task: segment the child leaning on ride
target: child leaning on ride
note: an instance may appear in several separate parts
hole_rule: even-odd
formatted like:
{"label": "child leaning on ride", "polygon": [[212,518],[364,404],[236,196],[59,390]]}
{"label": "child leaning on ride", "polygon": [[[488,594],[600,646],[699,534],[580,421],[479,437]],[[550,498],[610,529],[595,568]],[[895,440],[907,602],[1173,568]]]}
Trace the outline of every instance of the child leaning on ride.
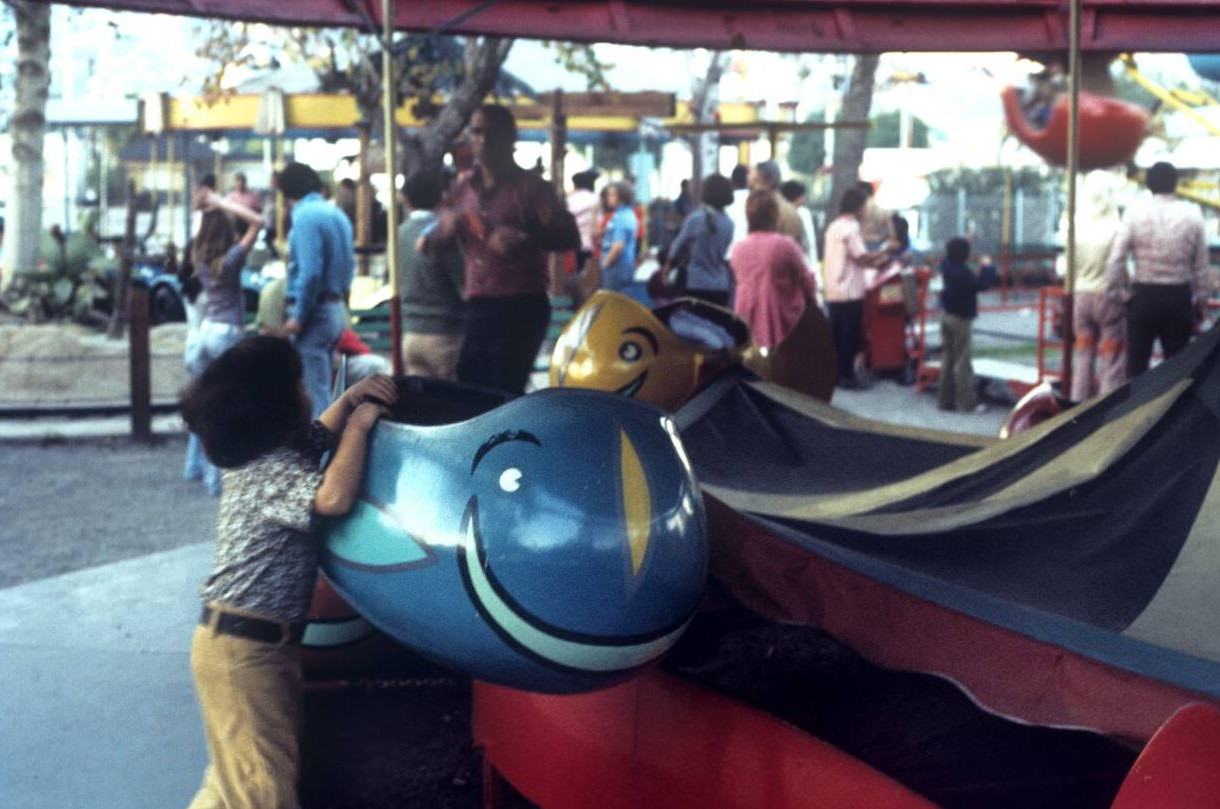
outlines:
{"label": "child leaning on ride", "polygon": [[[361,482],[369,433],[398,394],[387,376],[370,377],[347,391],[311,423],[311,402],[304,388],[300,356],[286,339],[261,335],[244,339],[213,361],[182,395],[182,418],[201,439],[210,459],[225,470],[225,489],[220,502],[215,563],[201,591],[204,608],[192,641],[191,660],[211,762],[190,808],[227,807],[297,808],[298,736],[301,725],[301,672],[297,647],[317,576],[319,549],[312,527],[315,517],[344,515],[353,506]],[[319,469],[320,456],[333,449],[333,456],[324,471]]]}
{"label": "child leaning on ride", "polygon": [[972,322],[977,315],[977,295],[987,286],[980,277],[981,271],[968,265],[971,243],[963,237],[954,237],[947,242],[945,256],[940,267],[943,284],[941,296],[944,312],[941,325],[942,346],[939,406],[941,410],[979,411],[985,407],[977,403],[972,365]]}
{"label": "child leaning on ride", "polygon": [[[241,271],[262,227],[262,216],[245,206],[222,198],[209,186],[202,186],[194,200],[194,207],[201,212],[199,228],[191,246],[190,259],[193,280],[197,282],[204,301],[200,320],[190,336],[186,362],[188,374],[196,377],[209,362],[219,356],[241,338],[244,328],[244,298],[241,283]],[[199,440],[193,434],[189,437],[184,476],[189,480],[202,479],[212,496],[220,495],[220,472],[203,455]],[[239,242],[233,224],[235,219],[245,223],[247,227]]]}

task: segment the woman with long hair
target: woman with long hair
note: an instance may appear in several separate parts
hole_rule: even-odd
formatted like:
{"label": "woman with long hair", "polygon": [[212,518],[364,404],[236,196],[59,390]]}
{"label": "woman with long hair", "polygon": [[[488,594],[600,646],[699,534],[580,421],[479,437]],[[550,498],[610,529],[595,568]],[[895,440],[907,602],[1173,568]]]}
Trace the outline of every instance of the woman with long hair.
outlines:
{"label": "woman with long hair", "polygon": [[714,173],[704,179],[700,191],[701,205],[687,216],[669,249],[669,264],[672,269],[678,263],[677,275],[674,291],[679,295],[695,297],[723,306],[729,306],[733,279],[727,256],[734,233],[733,222],[724,210],[733,202],[733,191],[730,179]]}
{"label": "woman with long hair", "polygon": [[[241,284],[241,271],[263,225],[262,216],[243,205],[220,197],[213,189],[203,187],[196,196],[195,205],[203,211],[197,235],[192,241],[191,256],[194,277],[199,283],[204,305],[187,368],[192,377],[200,374],[208,363],[240,340],[244,332],[244,299]],[[221,486],[219,470],[206,459],[196,435],[189,436],[185,473],[186,479],[202,479],[211,494],[219,495]],[[249,225],[239,242],[236,236],[232,218],[241,219]]]}
{"label": "woman with long hair", "polygon": [[730,262],[736,283],[734,310],[750,325],[754,344],[762,348],[773,348],[779,345],[795,326],[808,305],[816,301],[816,284],[811,270],[800,247],[792,238],[778,232],[779,206],[774,193],[768,190],[752,192],[747,199],[746,214],[749,231],[747,237],[733,245]]}

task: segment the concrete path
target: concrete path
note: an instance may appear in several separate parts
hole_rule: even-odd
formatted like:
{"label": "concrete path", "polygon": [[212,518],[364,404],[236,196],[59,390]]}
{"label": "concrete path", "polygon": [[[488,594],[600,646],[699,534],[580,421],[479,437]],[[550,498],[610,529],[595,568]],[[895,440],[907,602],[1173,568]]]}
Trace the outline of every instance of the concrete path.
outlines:
{"label": "concrete path", "polygon": [[0,717],[0,804],[10,809],[63,809],[80,805],[105,809],[169,809],[186,806],[197,787],[207,758],[189,667],[189,642],[198,611],[197,591],[210,563],[211,544],[200,544],[0,590]]}

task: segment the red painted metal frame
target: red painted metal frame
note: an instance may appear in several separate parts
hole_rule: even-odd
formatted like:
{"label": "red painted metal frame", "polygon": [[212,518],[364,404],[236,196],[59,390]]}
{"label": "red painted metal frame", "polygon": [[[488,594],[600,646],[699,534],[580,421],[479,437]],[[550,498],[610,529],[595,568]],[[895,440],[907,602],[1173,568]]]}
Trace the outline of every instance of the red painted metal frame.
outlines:
{"label": "red painted metal frame", "polygon": [[[560,3],[553,0],[395,0],[395,24],[398,29],[427,30],[442,27],[449,32],[662,46],[833,52],[1059,50],[1068,48],[1068,15],[1063,0],[813,0],[727,1],[581,0]],[[1204,0],[1083,0],[1083,51],[1209,51],[1220,47],[1220,4]],[[380,24],[372,4],[348,0],[78,0],[68,4],[207,17],[252,20],[277,24],[332,25],[368,28]]]}
{"label": "red painted metal frame", "polygon": [[1220,711],[1206,704],[1194,704],[1181,708],[1153,736],[1131,769],[1112,805],[1112,809],[1200,809],[1220,807]]}
{"label": "red painted metal frame", "polygon": [[1040,725],[1081,727],[1143,744],[1180,706],[1198,702],[1220,705],[1203,695],[1120,669],[899,591],[802,549],[778,537],[713,498],[704,495],[711,528],[712,573],[742,605],[772,620],[818,625],[874,663],[885,667],[933,673],[947,678],[969,693],[979,705],[997,714]]}
{"label": "red painted metal frame", "polygon": [[[880,273],[867,290],[864,305],[864,346],[867,367],[874,372],[897,371],[903,369],[911,357],[907,342],[907,320],[905,304],[902,296],[902,284],[901,269],[895,268]],[[895,291],[899,295],[895,301]]]}
{"label": "red painted metal frame", "polygon": [[1037,360],[1038,382],[1059,380],[1062,376],[1062,370],[1056,371],[1049,369],[1046,362],[1046,355],[1049,349],[1059,349],[1059,355],[1063,353],[1064,342],[1054,336],[1054,330],[1062,315],[1056,315],[1056,307],[1062,307],[1066,297],[1066,290],[1058,286],[1043,286],[1039,292],[1037,338]]}
{"label": "red painted metal frame", "polygon": [[584,695],[550,697],[476,682],[473,699],[473,734],[485,757],[485,808],[497,806],[500,777],[543,809],[688,809],[755,809],[886,807],[890,809],[934,809],[931,803],[853,757],[773,717],[701,687],[654,670],[613,688]]}

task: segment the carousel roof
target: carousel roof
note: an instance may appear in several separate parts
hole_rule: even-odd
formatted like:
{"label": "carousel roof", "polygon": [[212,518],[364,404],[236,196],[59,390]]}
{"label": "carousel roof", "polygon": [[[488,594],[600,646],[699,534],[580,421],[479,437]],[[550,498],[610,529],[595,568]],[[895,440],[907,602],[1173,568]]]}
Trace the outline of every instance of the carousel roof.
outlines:
{"label": "carousel roof", "polygon": [[[395,26],[399,29],[661,46],[832,52],[1050,50],[1068,47],[1068,5],[1062,0],[777,0],[764,3],[741,0],[579,0],[570,3],[541,0],[394,0]],[[1209,51],[1219,46],[1220,5],[1206,0],[1083,0],[1083,49],[1094,51]],[[302,25],[371,27],[380,25],[380,0],[297,0],[272,3],[261,0],[70,0],[70,5]]]}

